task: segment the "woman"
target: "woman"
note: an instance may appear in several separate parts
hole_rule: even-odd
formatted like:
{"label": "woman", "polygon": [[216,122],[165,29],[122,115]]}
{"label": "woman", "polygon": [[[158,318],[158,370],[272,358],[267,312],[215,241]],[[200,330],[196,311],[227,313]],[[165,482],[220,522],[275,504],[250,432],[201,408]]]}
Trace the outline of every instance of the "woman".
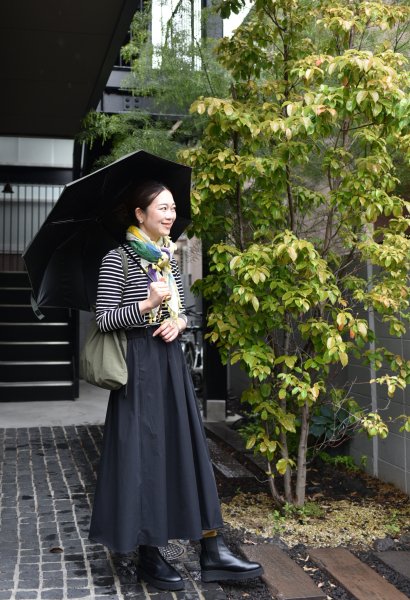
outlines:
{"label": "woman", "polygon": [[200,560],[203,580],[244,579],[261,575],[262,569],[258,563],[251,563],[232,554],[217,531],[223,525],[214,477],[192,382],[177,338],[186,326],[181,279],[173,253],[175,247],[169,235],[177,213],[172,193],[161,183],[150,181],[135,189],[127,203],[129,227],[126,232],[128,273],[125,279],[120,253],[113,249],[103,259],[99,276],[96,313],[97,322],[102,331],[125,328],[128,340],[127,358],[128,381],[126,386],[111,393],[105,423],[103,446],[90,529],[90,538],[107,546],[115,552],[128,553],[139,547],[139,578],[163,590],[179,590],[184,588],[182,577],[160,554],[158,547],[167,545],[169,539],[201,540]]}

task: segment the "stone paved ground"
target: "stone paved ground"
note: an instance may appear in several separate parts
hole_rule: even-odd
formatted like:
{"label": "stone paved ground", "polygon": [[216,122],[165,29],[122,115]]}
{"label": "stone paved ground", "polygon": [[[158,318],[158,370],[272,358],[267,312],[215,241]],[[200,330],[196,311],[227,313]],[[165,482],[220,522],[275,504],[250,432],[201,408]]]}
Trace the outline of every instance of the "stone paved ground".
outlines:
{"label": "stone paved ground", "polygon": [[88,528],[103,428],[96,426],[71,426],[18,429],[0,429],[0,466],[1,470],[0,517],[0,600],[73,600],[77,599],[108,600],[148,599],[163,600],[224,600],[226,596],[218,584],[201,584],[198,559],[194,548],[188,543],[174,542],[164,551],[183,575],[186,589],[182,592],[160,592],[154,588],[136,582],[134,557],[111,556],[106,547],[88,541]]}

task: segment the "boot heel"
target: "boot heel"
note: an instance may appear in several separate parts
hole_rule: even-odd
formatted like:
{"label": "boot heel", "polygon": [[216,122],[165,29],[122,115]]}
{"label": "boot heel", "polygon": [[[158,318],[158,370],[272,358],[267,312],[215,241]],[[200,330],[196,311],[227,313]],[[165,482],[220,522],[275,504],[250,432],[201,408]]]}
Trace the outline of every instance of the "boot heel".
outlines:
{"label": "boot heel", "polygon": [[140,563],[137,567],[137,578],[139,582],[143,581],[161,590],[168,591],[176,591],[183,590],[185,586],[182,578],[175,568],[164,559],[156,547],[140,546]]}
{"label": "boot heel", "polygon": [[177,581],[173,582],[169,581],[168,582],[158,579],[146,572],[142,569],[138,569],[138,581],[140,584],[142,580],[143,581],[161,590],[178,591],[184,589],[184,581]]}
{"label": "boot heel", "polygon": [[201,538],[201,552],[200,556],[201,574],[202,581],[206,582],[223,581],[230,580],[241,581],[258,577],[263,574],[263,568],[259,563],[249,561],[233,554],[225,544],[221,534],[213,537]]}

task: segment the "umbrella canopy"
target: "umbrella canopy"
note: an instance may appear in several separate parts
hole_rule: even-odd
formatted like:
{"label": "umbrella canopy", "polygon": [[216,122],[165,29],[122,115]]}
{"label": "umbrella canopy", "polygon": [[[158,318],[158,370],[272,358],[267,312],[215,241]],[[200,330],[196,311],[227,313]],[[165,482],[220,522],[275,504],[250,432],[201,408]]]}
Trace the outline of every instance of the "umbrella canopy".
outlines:
{"label": "umbrella canopy", "polygon": [[177,218],[170,233],[174,242],[190,223],[190,205],[191,171],[189,167],[164,159],[143,151],[138,151],[124,157],[105,167],[67,185],[47,218],[23,255],[37,305],[65,307],[89,310],[95,303],[99,269],[102,258],[109,250],[118,246],[124,235],[123,227],[116,215],[128,189],[135,185],[151,179],[159,181],[168,187],[172,193],[177,207]]}

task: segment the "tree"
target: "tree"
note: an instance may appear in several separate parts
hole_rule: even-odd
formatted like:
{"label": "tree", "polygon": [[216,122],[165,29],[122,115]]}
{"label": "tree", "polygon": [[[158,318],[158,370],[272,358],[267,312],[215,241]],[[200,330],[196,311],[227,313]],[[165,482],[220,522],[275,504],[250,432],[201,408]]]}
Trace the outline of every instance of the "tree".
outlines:
{"label": "tree", "polygon": [[[193,114],[189,115],[189,107],[198,96],[206,94],[223,97],[228,91],[229,80],[225,69],[217,61],[213,51],[215,39],[203,37],[197,27],[193,28],[187,39],[186,32],[180,29],[181,20],[190,21],[192,17],[193,3],[189,0],[179,0],[166,26],[166,33],[162,44],[154,45],[151,38],[151,2],[146,2],[142,11],[137,11],[130,26],[130,41],[120,50],[124,61],[130,65],[131,71],[122,84],[128,92],[145,100],[146,108],[113,115],[97,112],[90,112],[84,121],[80,140],[91,146],[97,141],[110,144],[111,150],[107,155],[100,158],[96,166],[103,166],[132,151],[143,149],[169,159],[175,159],[179,150],[200,137],[202,120]],[[202,18],[205,23],[209,12],[203,9]]]}
{"label": "tree", "polygon": [[[200,145],[180,154],[195,170],[193,197],[194,225],[192,233],[212,245],[210,250],[211,272],[198,287],[211,304],[208,316],[209,339],[217,345],[225,362],[240,363],[248,372],[250,383],[242,398],[250,406],[256,422],[247,433],[247,446],[266,457],[272,496],[279,505],[287,502],[303,505],[305,498],[306,463],[310,422],[325,406],[335,413],[346,410],[346,425],[363,428],[369,435],[386,436],[388,430],[379,413],[369,413],[359,408],[344,387],[337,384],[337,375],[352,356],[379,371],[378,385],[387,385],[389,397],[410,380],[410,363],[380,347],[369,325],[369,310],[389,324],[391,335],[402,336],[408,318],[409,202],[393,192],[398,182],[392,157],[396,151],[409,164],[409,78],[406,59],[398,46],[406,40],[410,8],[394,2],[343,0],[256,0],[251,16],[230,39],[223,39],[218,46],[219,61],[230,72],[233,83],[227,98],[201,97],[193,105],[191,111],[207,119]],[[243,6],[243,0],[224,0],[217,6],[224,17]],[[284,493],[279,492],[276,476],[283,475]],[[295,453],[288,439],[298,433]],[[410,419],[403,415],[403,428],[410,430]]]}

